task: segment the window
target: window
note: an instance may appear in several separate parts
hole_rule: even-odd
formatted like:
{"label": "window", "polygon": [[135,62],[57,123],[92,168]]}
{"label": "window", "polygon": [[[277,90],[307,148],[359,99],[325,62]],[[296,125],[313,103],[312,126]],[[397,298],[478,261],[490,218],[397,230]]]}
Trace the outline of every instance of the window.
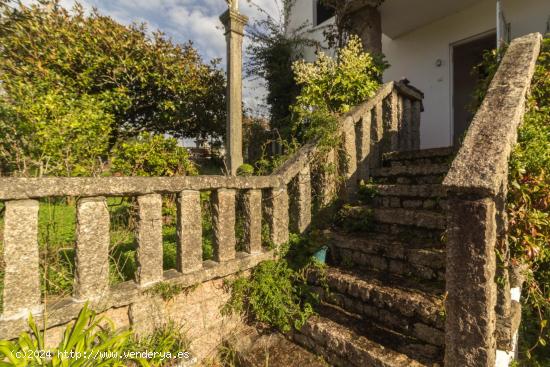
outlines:
{"label": "window", "polygon": [[334,16],[335,14],[333,9],[322,4],[322,0],[315,0],[316,4],[316,10],[315,25],[318,25],[328,20]]}

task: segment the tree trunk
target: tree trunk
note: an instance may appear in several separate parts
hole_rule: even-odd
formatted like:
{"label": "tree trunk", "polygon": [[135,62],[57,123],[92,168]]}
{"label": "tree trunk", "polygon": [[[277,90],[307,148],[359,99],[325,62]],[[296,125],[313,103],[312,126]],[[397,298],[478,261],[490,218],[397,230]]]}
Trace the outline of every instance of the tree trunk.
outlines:
{"label": "tree trunk", "polygon": [[364,49],[371,54],[378,55],[382,54],[382,30],[381,15],[379,10],[377,7],[369,6],[364,6],[349,15],[351,30],[352,33],[357,35],[361,38]]}

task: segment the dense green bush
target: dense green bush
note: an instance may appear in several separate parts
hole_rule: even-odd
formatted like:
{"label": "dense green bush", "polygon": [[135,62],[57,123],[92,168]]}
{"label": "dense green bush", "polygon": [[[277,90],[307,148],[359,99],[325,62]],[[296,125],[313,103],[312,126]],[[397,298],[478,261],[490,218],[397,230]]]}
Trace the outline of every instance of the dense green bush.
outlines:
{"label": "dense green bush", "polygon": [[97,175],[102,171],[108,150],[109,140],[114,116],[106,111],[104,102],[90,95],[77,95],[57,90],[39,90],[33,85],[21,85],[21,94],[17,96],[17,104],[0,103],[0,135],[3,139],[0,143],[0,174],[4,175],[14,172],[20,174],[70,176]]}
{"label": "dense green bush", "polygon": [[309,238],[291,235],[290,242],[282,247],[279,260],[271,260],[263,262],[253,269],[251,275],[238,277],[234,280],[226,283],[231,292],[231,297],[222,310],[222,314],[243,314],[256,321],[274,327],[283,332],[287,332],[293,329],[300,329],[313,313],[313,305],[319,301],[317,294],[311,290],[307,283],[306,276],[308,270],[312,267],[322,269],[322,265],[317,263],[311,256],[320,246],[315,235]]}
{"label": "dense green bush", "polygon": [[352,107],[361,103],[373,96],[379,87],[383,68],[377,64],[370,54],[364,52],[360,39],[353,35],[344,47],[338,51],[338,55],[336,59],[329,56],[322,52],[318,54],[318,59],[312,63],[298,61],[294,63],[293,68],[297,84],[302,88],[293,109],[299,118],[309,115],[313,111],[325,111],[331,113],[344,113],[349,111]]}
{"label": "dense green bush", "polygon": [[179,146],[176,139],[143,132],[137,138],[122,142],[115,147],[112,153],[113,157],[111,170],[115,173],[130,176],[164,176],[187,175],[195,175],[199,172],[189,158],[188,150]]}
{"label": "dense green bush", "polygon": [[137,135],[144,130],[157,134],[169,134],[176,137],[207,137],[216,141],[224,134],[225,118],[225,76],[216,63],[204,63],[192,44],[176,45],[160,32],[150,33],[144,25],[124,26],[94,10],[88,15],[79,4],[70,11],[63,9],[57,0],[43,0],[28,6],[13,0],[1,0],[0,5],[0,118],[0,170],[2,174],[37,175],[90,175],[99,171],[111,148],[118,142]]}
{"label": "dense green bush", "polygon": [[518,143],[513,153],[510,163],[510,180],[508,200],[509,234],[512,262],[526,264],[529,268],[524,294],[524,314],[522,330],[522,351],[529,357],[533,357],[530,363],[535,366],[546,366],[550,364],[550,351],[547,346],[550,341],[550,168],[550,38],[546,37],[543,42],[542,52],[539,57],[524,121],[518,131]]}

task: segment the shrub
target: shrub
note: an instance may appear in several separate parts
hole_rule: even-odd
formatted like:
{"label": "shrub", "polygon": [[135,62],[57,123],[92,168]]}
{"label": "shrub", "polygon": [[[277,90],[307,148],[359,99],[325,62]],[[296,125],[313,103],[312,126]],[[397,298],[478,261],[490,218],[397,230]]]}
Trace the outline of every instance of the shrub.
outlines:
{"label": "shrub", "polygon": [[356,36],[352,36],[345,47],[339,50],[337,59],[332,58],[324,53],[320,53],[317,60],[313,63],[302,61],[294,62],[293,69],[297,84],[302,88],[293,109],[299,118],[308,115],[313,111],[317,110],[335,113],[347,112],[354,106],[373,96],[379,87],[383,68],[375,62],[371,55],[364,52],[360,39]]}
{"label": "shrub", "polygon": [[[49,350],[44,345],[44,334],[38,327],[31,316],[28,323],[32,334],[22,333],[16,341],[10,341],[4,340],[0,341],[0,360],[2,365],[7,367],[40,366],[56,367],[65,366],[80,366],[84,367],[91,366],[125,366],[126,362],[114,355],[117,353],[122,354],[132,332],[116,332],[113,322],[105,318],[100,318],[85,305],[74,323],[66,328],[62,339],[57,348]],[[150,366],[145,360],[136,359],[135,362],[142,366]],[[71,352],[80,356],[79,358],[70,357]],[[102,352],[112,352],[112,354],[102,354]],[[84,357],[85,353],[89,358]]]}
{"label": "shrub", "polygon": [[534,357],[531,362],[535,366],[550,364],[550,354],[546,346],[550,340],[550,329],[548,324],[550,317],[550,111],[550,38],[546,37],[537,64],[527,111],[523,122],[518,131],[518,143],[512,155],[510,166],[508,205],[509,227],[509,238],[512,262],[520,264],[526,264],[529,268],[524,294],[524,314],[522,331],[523,341],[523,351],[527,357]]}
{"label": "shrub", "polygon": [[167,138],[161,135],[156,135],[144,132],[136,138],[123,142],[114,148],[112,154],[112,171],[118,174],[133,176],[165,176],[188,175],[197,175],[197,170],[194,164],[190,161],[188,152],[185,148],[178,146],[176,138]]}
{"label": "shrub", "polygon": [[276,260],[271,260],[263,262],[253,269],[250,276],[241,276],[232,281],[225,283],[231,292],[231,297],[222,310],[222,314],[243,314],[261,323],[267,324],[283,332],[288,332],[294,328],[299,330],[313,313],[313,305],[319,301],[317,294],[311,291],[306,281],[306,274],[310,267],[320,267],[311,256],[320,246],[309,239],[292,234],[289,243],[282,247],[283,258]]}
{"label": "shrub", "polygon": [[54,90],[38,90],[35,86],[22,83],[17,86],[17,103],[7,103],[6,96],[0,97],[0,133],[4,138],[0,144],[0,170],[3,175],[15,173],[22,175],[40,176],[45,175],[68,176],[86,176],[100,174],[103,168],[103,161],[107,155],[112,124],[114,120],[114,116],[105,111],[105,104],[93,96],[87,95],[80,95]]}

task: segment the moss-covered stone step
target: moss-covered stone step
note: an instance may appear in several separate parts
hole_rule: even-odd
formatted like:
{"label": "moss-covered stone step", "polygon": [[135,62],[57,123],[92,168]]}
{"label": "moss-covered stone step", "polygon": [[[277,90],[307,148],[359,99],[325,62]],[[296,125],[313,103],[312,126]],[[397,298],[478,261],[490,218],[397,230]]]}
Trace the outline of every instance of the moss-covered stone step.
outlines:
{"label": "moss-covered stone step", "polygon": [[241,367],[263,367],[267,366],[274,367],[331,367],[328,363],[324,361],[323,357],[315,354],[295,343],[279,333],[275,332],[268,334],[259,336],[247,350],[238,352],[237,357],[237,365]]}
{"label": "moss-covered stone step", "polygon": [[400,152],[391,152],[383,155],[383,163],[386,165],[409,165],[413,164],[418,165],[428,164],[445,163],[450,162],[456,153],[456,148],[452,147],[447,147],[445,148],[438,148],[421,150]]}
{"label": "moss-covered stone step", "polygon": [[418,283],[408,279],[396,277],[383,279],[376,273],[366,273],[329,267],[322,271],[318,270],[310,272],[308,280],[317,287],[323,298],[328,302],[343,308],[350,312],[362,315],[379,323],[399,332],[435,346],[443,346],[444,340],[443,297],[437,293],[442,291],[433,287],[429,293],[427,287],[423,290],[406,287],[410,283]]}
{"label": "moss-covered stone step", "polygon": [[333,231],[326,233],[330,246],[330,258],[333,263],[342,267],[359,266],[396,275],[412,275],[427,280],[444,280],[445,268],[445,250],[438,248],[414,248],[409,244],[388,236],[346,235]]}
{"label": "moss-covered stone step", "polygon": [[339,223],[349,227],[356,222],[357,229],[362,229],[358,224],[363,224],[366,231],[375,223],[395,225],[419,227],[431,230],[436,230],[441,231],[445,229],[446,225],[446,217],[443,213],[431,210],[395,208],[372,208],[368,206],[360,205],[347,205],[339,211]]}
{"label": "moss-covered stone step", "polygon": [[381,184],[396,184],[413,185],[440,184],[443,180],[450,167],[450,163],[440,163],[436,164],[408,165],[402,165],[378,168],[372,170],[371,175],[375,182]]}
{"label": "moss-covered stone step", "polygon": [[437,365],[443,361],[444,351],[444,347],[437,347],[423,342],[413,337],[400,333],[374,321],[357,314],[349,312],[340,307],[325,303],[321,303],[316,310],[320,316],[327,318],[339,324],[347,327],[355,333],[394,351],[407,355],[409,358],[429,366]]}
{"label": "moss-covered stone step", "polygon": [[300,344],[318,354],[323,355],[326,360],[333,365],[339,367],[425,367],[426,365],[412,359],[404,354],[394,351],[353,332],[349,327],[339,324],[327,318],[320,316],[315,316],[309,319],[300,332],[295,334],[294,339]]}
{"label": "moss-covered stone step", "polygon": [[370,198],[360,198],[367,203],[375,207],[414,209],[442,211],[447,208],[446,192],[441,184],[411,185],[406,185],[390,184],[386,185],[382,184],[374,184],[368,186]]}

